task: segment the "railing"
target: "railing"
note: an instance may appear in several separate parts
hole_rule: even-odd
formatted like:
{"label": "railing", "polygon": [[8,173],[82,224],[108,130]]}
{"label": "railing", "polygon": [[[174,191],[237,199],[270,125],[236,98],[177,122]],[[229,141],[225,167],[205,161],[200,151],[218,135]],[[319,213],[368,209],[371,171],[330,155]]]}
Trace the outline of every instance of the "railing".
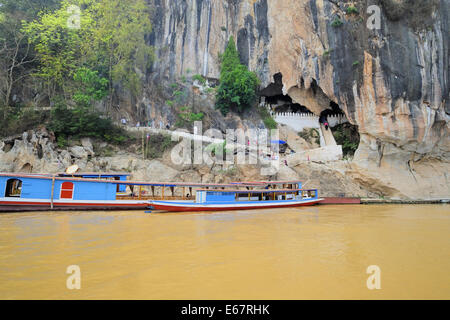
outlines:
{"label": "railing", "polygon": [[[272,112],[272,116],[275,117],[275,121],[278,118],[289,118],[297,120],[312,121],[319,121],[319,117],[313,114],[307,113],[298,113],[290,112],[280,113]],[[329,123],[331,127],[344,123],[348,122],[348,120],[345,115],[332,115],[327,117],[328,123]]]}

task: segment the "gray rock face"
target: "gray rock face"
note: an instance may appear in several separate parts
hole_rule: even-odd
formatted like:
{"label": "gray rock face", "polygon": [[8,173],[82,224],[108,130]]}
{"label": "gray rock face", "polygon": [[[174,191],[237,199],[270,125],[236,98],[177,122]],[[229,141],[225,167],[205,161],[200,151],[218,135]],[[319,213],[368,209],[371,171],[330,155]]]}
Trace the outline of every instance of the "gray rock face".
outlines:
{"label": "gray rock face", "polygon": [[76,147],[71,147],[69,150],[72,155],[76,158],[81,159],[85,159],[88,157],[88,153],[87,152],[83,147],[79,146],[74,146]]}
{"label": "gray rock face", "polygon": [[[230,35],[235,37],[242,62],[258,73],[265,87],[271,83],[275,74],[281,72],[283,76],[284,91],[297,101],[317,113],[329,107],[331,101],[337,103],[352,123],[359,126],[361,134],[367,134],[382,141],[422,153],[440,152],[436,145],[446,134],[450,110],[449,51],[448,27],[450,4],[447,0],[417,1],[363,0],[353,2],[359,13],[347,13],[348,4],[344,1],[310,0],[260,1],[225,1],[211,0],[187,2],[177,0],[169,2],[155,1],[156,15],[152,40],[158,59],[154,66],[154,76],[160,79],[172,79],[185,74],[189,71],[218,79],[220,65],[219,54],[223,52]],[[366,25],[371,16],[367,11],[370,5],[376,5],[381,9],[380,30],[371,30]],[[408,6],[416,8],[416,12],[407,11]],[[335,20],[343,22],[338,27],[333,24]]]}
{"label": "gray rock face", "polygon": [[88,155],[92,156],[96,155],[95,154],[93,150],[93,146],[90,138],[83,138],[81,141],[82,146],[88,154]]}
{"label": "gray rock face", "polygon": [[[396,166],[417,184],[421,184],[420,174],[412,174],[408,168],[416,162],[437,159],[442,165],[441,170],[448,171],[450,155],[449,120],[450,111],[449,42],[450,0],[361,0],[352,2],[335,0],[291,0],[275,1],[259,0],[221,1],[217,0],[189,1],[174,0],[169,2],[155,1],[156,13],[152,43],[156,48],[157,61],[154,66],[154,79],[164,80],[179,77],[189,71],[213,78],[219,78],[220,55],[223,51],[231,34],[236,39],[242,62],[259,75],[264,88],[273,82],[275,73],[282,73],[283,92],[290,95],[292,99],[316,113],[330,107],[331,102],[338,104],[351,123],[358,126],[361,137],[360,151],[356,154],[355,163],[368,173],[377,172],[377,179],[396,186],[396,177],[387,168]],[[377,17],[368,8],[374,5],[380,9],[380,28],[368,28],[368,22]],[[357,14],[347,11],[351,4],[357,8]],[[445,179],[445,175],[440,171],[435,175]],[[397,185],[400,190],[405,186]]]}

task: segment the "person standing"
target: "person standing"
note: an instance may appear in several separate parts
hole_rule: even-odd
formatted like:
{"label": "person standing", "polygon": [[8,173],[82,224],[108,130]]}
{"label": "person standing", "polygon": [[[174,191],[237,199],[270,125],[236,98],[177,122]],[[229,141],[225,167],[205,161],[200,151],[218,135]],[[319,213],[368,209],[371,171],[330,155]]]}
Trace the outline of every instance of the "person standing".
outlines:
{"label": "person standing", "polygon": [[319,123],[324,125],[326,130],[328,130],[329,126],[329,124],[327,118],[326,111],[323,111],[320,116],[319,119]]}

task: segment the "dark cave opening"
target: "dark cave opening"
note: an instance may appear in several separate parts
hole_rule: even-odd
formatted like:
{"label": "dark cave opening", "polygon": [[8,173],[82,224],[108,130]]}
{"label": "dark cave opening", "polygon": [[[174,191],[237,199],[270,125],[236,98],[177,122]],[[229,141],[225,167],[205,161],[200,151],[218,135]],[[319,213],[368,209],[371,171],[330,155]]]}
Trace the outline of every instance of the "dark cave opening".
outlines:
{"label": "dark cave opening", "polygon": [[278,73],[274,75],[274,82],[270,84],[265,88],[261,90],[259,94],[260,98],[260,102],[268,106],[271,110],[271,111],[279,113],[279,112],[283,113],[287,112],[296,113],[313,114],[307,107],[297,103],[295,103],[289,95],[283,95],[283,89],[282,74]]}
{"label": "dark cave opening", "polygon": [[[260,91],[260,105],[269,109],[273,114],[284,113],[292,113],[321,116],[325,116],[329,124],[334,137],[337,143],[343,147],[343,152],[345,156],[353,156],[359,145],[360,137],[357,126],[350,124],[345,114],[337,103],[327,98],[315,80],[311,84],[311,89],[314,95],[320,96],[317,101],[322,104],[323,110],[320,114],[316,114],[305,106],[297,103],[288,95],[283,95],[283,77],[281,73],[274,74],[274,81],[265,88]],[[304,88],[304,79],[300,85]]]}
{"label": "dark cave opening", "polygon": [[[289,95],[283,95],[283,83],[282,81],[283,77],[281,73],[274,74],[274,81],[265,88],[261,90],[259,94],[260,98],[260,103],[268,106],[273,112],[280,113],[289,113],[314,114],[308,107],[295,102],[293,100]],[[331,100],[329,105],[323,114],[327,116],[345,116],[345,114],[340,108],[338,104],[332,101]],[[315,93],[319,88],[316,82],[314,81],[311,86],[311,88]]]}

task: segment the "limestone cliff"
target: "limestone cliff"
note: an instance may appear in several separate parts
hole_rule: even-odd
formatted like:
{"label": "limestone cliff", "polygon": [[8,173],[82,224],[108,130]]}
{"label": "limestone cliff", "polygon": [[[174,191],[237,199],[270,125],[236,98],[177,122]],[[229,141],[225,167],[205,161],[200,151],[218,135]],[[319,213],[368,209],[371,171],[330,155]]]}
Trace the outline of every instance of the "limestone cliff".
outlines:
{"label": "limestone cliff", "polygon": [[[331,102],[339,106],[351,123],[359,127],[361,143],[352,166],[351,174],[369,187],[386,190],[387,195],[410,198],[449,197],[450,185],[448,178],[450,153],[449,124],[450,105],[449,86],[449,32],[450,0],[371,0],[349,1],[327,0],[155,0],[154,32],[150,40],[156,49],[157,59],[153,67],[152,81],[167,81],[190,72],[202,74],[210,78],[219,78],[219,55],[224,49],[230,34],[235,37],[242,61],[258,74],[265,88],[270,85],[275,75],[281,73],[284,93],[289,95],[292,99],[316,113],[330,107]],[[374,11],[367,13],[371,4],[380,8],[380,28],[367,28],[368,21],[374,18]],[[347,9],[353,6],[357,11]]]}

